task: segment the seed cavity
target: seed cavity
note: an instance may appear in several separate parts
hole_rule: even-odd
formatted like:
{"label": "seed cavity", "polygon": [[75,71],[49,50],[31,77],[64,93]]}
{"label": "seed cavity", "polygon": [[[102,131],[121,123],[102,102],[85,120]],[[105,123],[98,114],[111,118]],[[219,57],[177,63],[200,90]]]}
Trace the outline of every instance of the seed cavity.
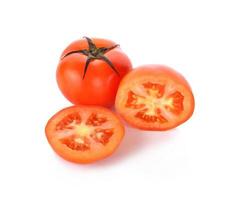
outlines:
{"label": "seed cavity", "polygon": [[96,113],[92,113],[89,117],[86,123],[86,125],[99,126],[103,124],[107,121],[107,118],[102,116],[98,116],[98,114]]}
{"label": "seed cavity", "polygon": [[133,91],[129,91],[128,94],[128,98],[125,106],[129,108],[138,109],[143,108],[145,105],[144,104],[139,102],[139,99],[143,99],[146,97],[143,97],[134,93]]}
{"label": "seed cavity", "polygon": [[146,90],[147,94],[154,97],[159,98],[163,97],[165,90],[165,85],[163,85],[156,83],[146,82],[148,83],[144,83],[143,85]]}
{"label": "seed cavity", "polygon": [[109,141],[113,134],[113,129],[106,129],[99,128],[95,129],[95,131],[91,136],[95,141],[100,143],[104,145],[106,145]]}
{"label": "seed cavity", "polygon": [[183,103],[184,99],[184,96],[178,91],[175,92],[167,97],[167,99],[172,103],[170,103],[166,105],[165,106],[166,109],[176,115],[179,115],[184,109]]}
{"label": "seed cavity", "polygon": [[155,123],[153,122],[164,123],[168,121],[168,120],[159,113],[159,108],[157,111],[156,109],[156,114],[154,115],[150,115],[146,114],[148,111],[148,109],[143,109],[145,110],[142,110],[136,113],[135,117],[139,118],[146,122]]}
{"label": "seed cavity", "polygon": [[75,124],[77,125],[81,123],[81,115],[80,117],[79,113],[75,112],[65,116],[56,126],[56,131],[64,130],[73,129],[73,128]]}
{"label": "seed cavity", "polygon": [[90,142],[88,138],[86,137],[81,138],[81,137],[74,135],[67,137],[60,140],[60,141],[68,147],[73,150],[81,151],[85,151],[90,149]]}

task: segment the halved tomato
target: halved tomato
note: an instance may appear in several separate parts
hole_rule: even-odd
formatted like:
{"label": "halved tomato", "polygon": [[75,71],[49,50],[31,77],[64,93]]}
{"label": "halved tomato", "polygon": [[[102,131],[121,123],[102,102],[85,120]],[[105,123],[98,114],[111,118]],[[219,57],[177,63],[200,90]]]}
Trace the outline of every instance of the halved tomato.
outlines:
{"label": "halved tomato", "polygon": [[65,159],[77,163],[89,163],[98,160],[102,159],[112,154],[119,145],[124,135],[124,128],[118,117],[106,108],[93,106],[73,106],[64,109],[55,114],[48,122],[45,129],[47,139],[49,143],[56,153]]}
{"label": "halved tomato", "polygon": [[138,128],[146,130],[167,130],[176,127],[190,118],[194,110],[194,97],[191,89],[188,83],[182,75],[168,67],[160,65],[146,65],[135,69],[124,77],[121,82],[116,97],[115,107],[118,113],[130,124]]}

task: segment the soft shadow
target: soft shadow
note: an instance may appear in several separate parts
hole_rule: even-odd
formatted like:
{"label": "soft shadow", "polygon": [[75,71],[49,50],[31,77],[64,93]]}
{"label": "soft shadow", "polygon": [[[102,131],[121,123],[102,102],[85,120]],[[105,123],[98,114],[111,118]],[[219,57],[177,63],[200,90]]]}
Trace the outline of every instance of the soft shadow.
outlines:
{"label": "soft shadow", "polygon": [[180,132],[176,129],[174,129],[167,131],[147,131],[139,130],[129,126],[129,125],[125,124],[126,129],[126,133],[124,138],[122,142],[119,147],[113,155],[92,165],[93,166],[98,167],[102,167],[116,164],[128,159],[130,159],[133,155],[137,154],[141,151],[145,150],[147,148],[151,148],[151,146],[155,146],[157,150],[162,144],[163,144],[170,141],[175,138],[176,133]]}

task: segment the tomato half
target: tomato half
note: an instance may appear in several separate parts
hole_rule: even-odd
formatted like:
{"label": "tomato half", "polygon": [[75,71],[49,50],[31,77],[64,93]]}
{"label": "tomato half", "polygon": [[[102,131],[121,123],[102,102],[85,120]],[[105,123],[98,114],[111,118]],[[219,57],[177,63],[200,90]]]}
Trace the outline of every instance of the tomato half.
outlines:
{"label": "tomato half", "polygon": [[58,66],[56,75],[57,77],[57,82],[60,89],[65,97],[74,104],[93,105],[97,105],[109,107],[114,104],[116,92],[120,81],[125,74],[129,72],[132,68],[131,62],[127,56],[120,48],[117,44],[109,40],[96,38],[91,39],[86,37],[84,39],[78,40],[70,44],[63,52]]}
{"label": "tomato half", "polygon": [[146,130],[167,130],[176,127],[190,118],[194,110],[194,97],[191,89],[188,83],[182,75],[168,67],[160,65],[146,65],[135,69],[124,77],[120,84],[116,97],[115,107],[118,113],[130,124],[138,128]]}
{"label": "tomato half", "polygon": [[118,117],[113,114],[112,112],[105,108],[101,107],[89,106],[73,106],[64,109],[55,114],[48,122],[45,129],[47,139],[49,143],[56,153],[65,159],[77,163],[88,163],[96,161],[104,158],[112,154],[119,145],[124,135],[124,128]]}

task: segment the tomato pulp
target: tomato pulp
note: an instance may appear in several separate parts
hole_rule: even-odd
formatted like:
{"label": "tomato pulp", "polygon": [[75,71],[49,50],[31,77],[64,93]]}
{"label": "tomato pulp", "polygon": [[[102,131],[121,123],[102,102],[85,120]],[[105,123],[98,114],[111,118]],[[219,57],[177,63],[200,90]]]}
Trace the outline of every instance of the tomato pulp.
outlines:
{"label": "tomato pulp", "polygon": [[48,122],[45,130],[47,138],[49,143],[56,153],[65,159],[77,163],[88,163],[96,161],[104,158],[112,154],[116,150],[120,143],[124,135],[124,128],[118,117],[106,108],[94,106],[73,106],[64,109],[55,114]]}
{"label": "tomato pulp", "polygon": [[175,127],[181,124],[190,118],[194,110],[194,97],[191,89],[185,78],[180,74],[174,70],[168,67],[160,65],[146,65],[135,69],[124,77],[120,84],[116,97],[115,107],[118,113],[130,124],[138,128],[146,130],[167,130]]}

